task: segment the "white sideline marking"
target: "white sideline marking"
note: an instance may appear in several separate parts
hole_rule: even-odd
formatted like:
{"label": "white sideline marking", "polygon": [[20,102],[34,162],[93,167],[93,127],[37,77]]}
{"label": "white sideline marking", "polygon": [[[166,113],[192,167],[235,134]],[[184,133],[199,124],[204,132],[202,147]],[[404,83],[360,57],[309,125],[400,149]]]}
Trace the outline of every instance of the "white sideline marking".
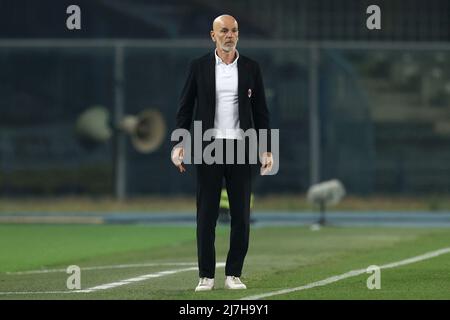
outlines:
{"label": "white sideline marking", "polygon": [[[155,278],[186,271],[198,270],[197,266],[188,268],[163,271],[151,274],[144,275],[120,281],[97,286],[81,290],[59,291],[22,292],[0,292],[0,295],[13,295],[36,294],[55,294],[78,293],[88,293],[96,291],[109,289],[135,282],[143,281],[151,278]],[[303,286],[270,292],[263,294],[244,297],[240,300],[257,300],[267,297],[299,291],[329,284],[344,279],[362,274],[366,272],[366,269],[360,269],[356,270],[353,270],[340,275],[334,276],[315,282]],[[380,269],[387,269],[405,265],[421,261],[442,255],[450,252],[450,248],[445,248],[433,251],[414,257],[380,266]],[[217,267],[222,267],[226,264],[222,262],[217,264]]]}
{"label": "white sideline marking", "polygon": [[[90,270],[100,270],[111,269],[134,268],[144,267],[161,266],[194,266],[198,264],[194,262],[168,262],[166,263],[154,263],[132,264],[112,265],[100,266],[84,267],[80,267],[81,271]],[[11,275],[16,275],[37,274],[50,273],[57,272],[61,272],[65,273],[67,269],[44,269],[42,270],[35,270],[16,272],[6,272],[6,274]]]}
{"label": "white sideline marking", "polygon": [[[366,269],[361,269],[357,270],[353,270],[340,275],[334,276],[315,282],[302,286],[275,291],[264,293],[264,294],[249,296],[239,299],[242,300],[257,300],[268,297],[304,290],[320,286],[323,286],[344,279],[366,273]],[[444,248],[438,250],[432,251],[418,256],[403,260],[387,264],[380,266],[380,269],[387,269],[405,265],[421,261],[442,255],[450,252],[450,248]]]}
{"label": "white sideline marking", "polygon": [[[13,295],[36,294],[55,294],[78,293],[87,293],[114,288],[128,284],[146,280],[152,278],[156,278],[164,276],[178,273],[182,272],[198,270],[198,267],[191,267],[187,268],[170,270],[167,270],[155,273],[143,275],[136,277],[115,282],[101,285],[93,287],[86,289],[78,290],[56,291],[50,291],[28,292],[0,292],[0,295]],[[226,263],[222,262],[216,264],[217,267],[224,267]]]}

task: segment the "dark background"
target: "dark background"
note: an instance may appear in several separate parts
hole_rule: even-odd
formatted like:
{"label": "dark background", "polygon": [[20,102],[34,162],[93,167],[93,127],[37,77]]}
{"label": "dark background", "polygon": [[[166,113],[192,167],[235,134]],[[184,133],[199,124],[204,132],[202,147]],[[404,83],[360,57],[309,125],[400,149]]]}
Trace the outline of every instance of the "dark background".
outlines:
{"label": "dark background", "polygon": [[[0,194],[5,195],[57,195],[112,194],[114,189],[114,144],[112,140],[91,149],[81,145],[75,136],[74,125],[79,114],[91,106],[104,106],[113,113],[115,102],[115,49],[119,39],[140,41],[127,43],[124,48],[124,103],[126,114],[135,114],[147,108],[155,108],[161,112],[167,125],[166,137],[159,149],[150,154],[138,153],[127,140],[127,190],[130,195],[166,194],[194,194],[193,169],[181,177],[170,162],[170,134],[173,129],[179,96],[189,61],[213,49],[208,43],[212,20],[222,13],[230,13],[239,21],[240,35],[239,52],[259,61],[262,68],[273,128],[280,128],[280,169],[278,174],[255,182],[256,193],[304,193],[311,183],[310,100],[311,49],[318,43],[320,55],[318,91],[321,141],[320,180],[339,178],[350,193],[359,195],[394,194],[447,194],[450,190],[450,55],[448,43],[450,35],[450,3],[444,0],[420,1],[351,1],[347,0],[287,1],[139,1],[135,0],[43,1],[0,0]],[[381,7],[382,30],[366,29],[366,7],[375,3]],[[80,6],[82,30],[66,29],[66,8],[72,4]]]}

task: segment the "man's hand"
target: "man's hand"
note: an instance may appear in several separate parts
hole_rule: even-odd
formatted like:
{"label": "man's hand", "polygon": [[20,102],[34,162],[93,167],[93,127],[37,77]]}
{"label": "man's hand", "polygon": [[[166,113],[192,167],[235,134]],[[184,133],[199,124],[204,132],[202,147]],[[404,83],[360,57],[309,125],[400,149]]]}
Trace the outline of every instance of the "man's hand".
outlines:
{"label": "man's hand", "polygon": [[260,172],[261,175],[265,175],[272,170],[273,164],[273,157],[271,152],[265,152],[262,154],[261,161],[262,164]]}
{"label": "man's hand", "polygon": [[182,173],[186,171],[185,167],[184,167],[182,162],[184,157],[184,148],[182,147],[174,147],[172,150],[171,159],[174,165],[179,168],[180,173]]}

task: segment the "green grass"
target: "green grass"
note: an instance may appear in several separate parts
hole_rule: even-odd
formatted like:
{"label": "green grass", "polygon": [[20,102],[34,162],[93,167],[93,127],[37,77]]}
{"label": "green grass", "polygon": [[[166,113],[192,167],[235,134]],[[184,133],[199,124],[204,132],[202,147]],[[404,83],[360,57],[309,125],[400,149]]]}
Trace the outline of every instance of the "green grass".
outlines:
{"label": "green grass", "polygon": [[[450,233],[448,229],[390,228],[344,228],[328,227],[314,232],[305,227],[264,227],[252,229],[250,246],[242,277],[249,289],[244,291],[223,290],[224,270],[221,266],[216,272],[216,291],[196,294],[193,290],[197,282],[197,271],[187,271],[128,284],[120,287],[89,293],[22,295],[0,295],[0,299],[206,299],[236,299],[251,295],[300,286],[353,270],[366,268],[373,264],[380,265],[401,260],[450,246]],[[68,275],[63,272],[35,274],[8,274],[4,272],[48,268],[65,268],[73,263],[82,268],[82,289],[161,271],[185,268],[178,266],[159,266],[83,271],[83,267],[90,266],[142,263],[196,262],[195,227],[181,227],[134,225],[125,226],[11,225],[0,225],[0,292],[23,291],[42,291],[67,290],[65,286]],[[450,253],[427,260],[382,271],[382,288],[378,290],[367,290],[366,283],[369,274],[352,277],[324,286],[272,297],[269,299],[450,299]],[[229,229],[220,225],[217,231],[216,244],[218,261],[225,261],[228,245]]]}
{"label": "green grass", "polygon": [[63,226],[59,225],[0,225],[0,272],[21,271],[34,268],[43,268],[48,266],[76,261],[81,262],[94,258],[105,259],[109,256],[143,250],[151,250],[159,247],[180,245],[187,241],[192,242],[195,235],[190,227],[165,227],[151,228],[142,226],[70,225]]}

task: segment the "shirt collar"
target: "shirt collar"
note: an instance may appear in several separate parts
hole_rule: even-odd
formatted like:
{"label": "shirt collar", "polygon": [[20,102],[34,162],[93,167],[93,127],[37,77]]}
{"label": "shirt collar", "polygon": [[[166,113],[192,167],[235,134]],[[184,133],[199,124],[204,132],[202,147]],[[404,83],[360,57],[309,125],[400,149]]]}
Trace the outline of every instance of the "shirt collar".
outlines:
{"label": "shirt collar", "polygon": [[[215,52],[215,57],[216,65],[223,64],[225,64],[221,58],[217,55],[217,49],[215,49],[214,54]],[[235,60],[231,63],[228,65],[231,66],[237,63],[237,62],[239,58],[239,53],[237,49],[236,50],[236,56]]]}

